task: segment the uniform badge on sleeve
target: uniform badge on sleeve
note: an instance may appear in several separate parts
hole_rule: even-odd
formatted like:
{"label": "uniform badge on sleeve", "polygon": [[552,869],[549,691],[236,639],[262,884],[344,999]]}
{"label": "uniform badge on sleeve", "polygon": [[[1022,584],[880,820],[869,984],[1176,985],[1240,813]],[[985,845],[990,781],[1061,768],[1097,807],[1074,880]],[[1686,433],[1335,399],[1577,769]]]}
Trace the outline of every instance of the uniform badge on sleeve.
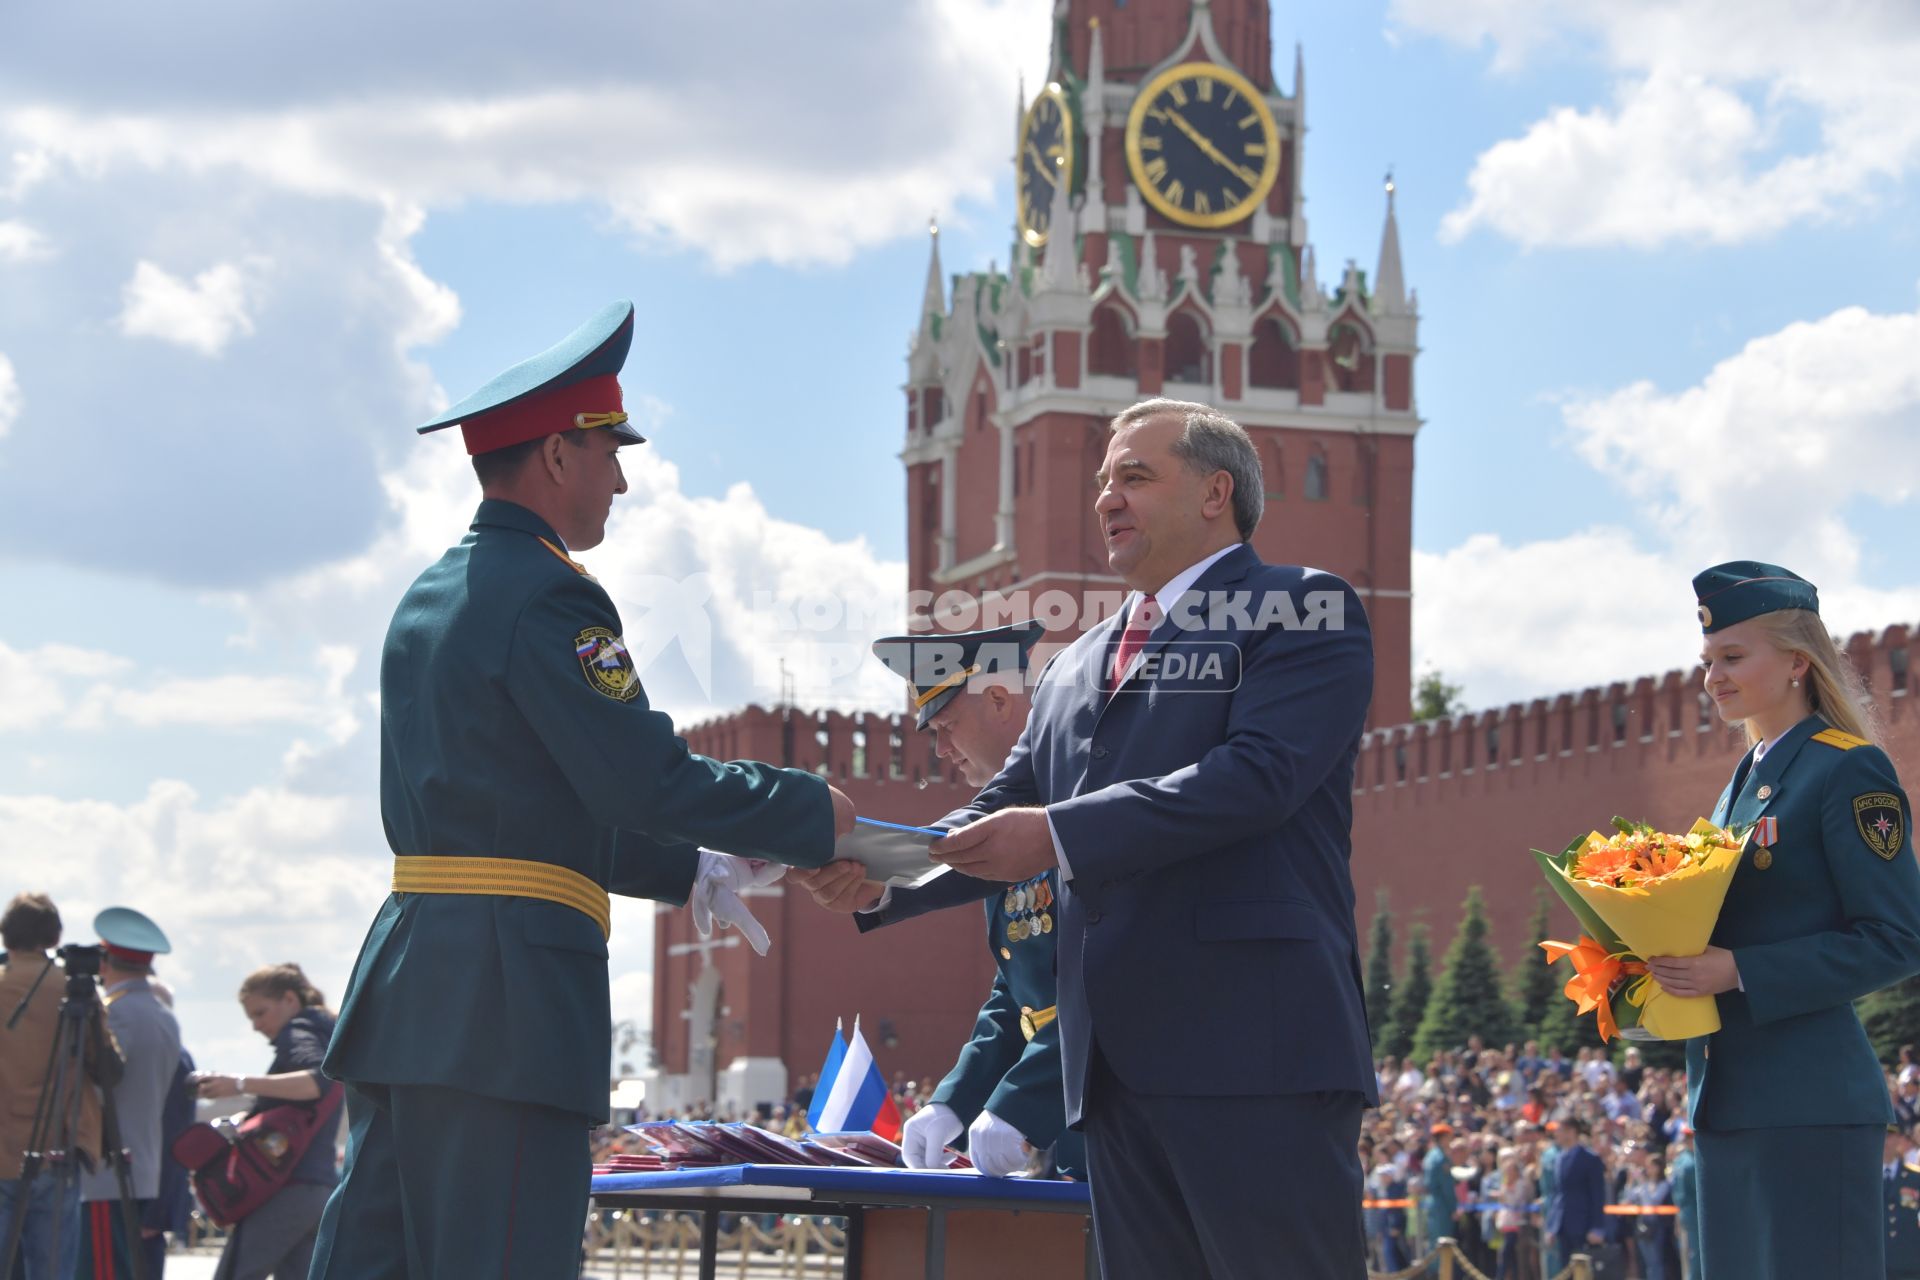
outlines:
{"label": "uniform badge on sleeve", "polygon": [[1883,860],[1892,860],[1903,846],[1905,833],[1905,815],[1901,797],[1891,792],[1872,792],[1855,797],[1853,804],[1857,828],[1868,847]]}
{"label": "uniform badge on sleeve", "polygon": [[581,632],[576,639],[576,655],[589,684],[595,691],[622,702],[629,701],[638,694],[640,686],[631,656],[621,639],[608,629],[601,627],[591,627]]}

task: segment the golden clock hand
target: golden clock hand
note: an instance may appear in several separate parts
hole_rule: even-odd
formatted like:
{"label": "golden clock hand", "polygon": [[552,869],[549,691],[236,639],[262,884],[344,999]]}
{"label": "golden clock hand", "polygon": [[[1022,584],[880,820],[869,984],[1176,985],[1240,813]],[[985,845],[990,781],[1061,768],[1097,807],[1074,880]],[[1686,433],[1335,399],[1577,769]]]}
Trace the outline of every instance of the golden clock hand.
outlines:
{"label": "golden clock hand", "polygon": [[1258,186],[1258,177],[1242,166],[1232,161],[1221,152],[1217,146],[1175,110],[1169,108],[1167,114],[1177,127],[1207,156],[1236,175],[1251,188]]}
{"label": "golden clock hand", "polygon": [[1042,174],[1051,185],[1058,185],[1053,173],[1055,166],[1048,163],[1033,144],[1029,142],[1026,146],[1026,151],[1033,157],[1040,169]]}

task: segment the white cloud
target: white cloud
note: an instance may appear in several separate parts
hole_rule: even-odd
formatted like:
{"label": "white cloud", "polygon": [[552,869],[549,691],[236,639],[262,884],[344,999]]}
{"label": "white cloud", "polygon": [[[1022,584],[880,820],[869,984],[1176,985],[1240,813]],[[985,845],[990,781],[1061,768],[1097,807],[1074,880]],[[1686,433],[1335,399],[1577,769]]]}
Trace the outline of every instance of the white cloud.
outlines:
{"label": "white cloud", "polygon": [[1432,667],[1463,688],[1466,700],[1475,709],[1689,665],[1699,639],[1688,587],[1691,574],[1705,565],[1688,566],[1671,554],[1643,549],[1627,529],[1600,526],[1563,538],[1511,545],[1495,534],[1477,534],[1442,554],[1416,552],[1413,563],[1415,670]]}
{"label": "white cloud", "polygon": [[378,854],[378,827],[356,812],[361,805],[342,796],[315,796],[263,785],[226,800],[207,801],[185,783],[159,778],[138,801],[126,804],[0,793],[0,848],[6,849],[15,887],[48,892],[61,909],[70,941],[91,941],[89,922],[100,908],[117,904],[137,906],[163,927],[174,949],[158,963],[160,976],[175,988],[187,1046],[205,1066],[223,1070],[256,1070],[262,1046],[248,1031],[233,996],[242,977],[261,964],[292,959],[302,964],[325,993],[337,1000],[366,924],[386,892],[391,867]]}
{"label": "white cloud", "polygon": [[253,322],[247,311],[249,286],[248,274],[236,263],[220,263],[197,274],[191,282],[172,275],[152,262],[140,261],[122,291],[123,307],[117,323],[127,336],[148,337],[182,346],[208,356],[217,356],[235,336],[253,333]]}
{"label": "white cloud", "polygon": [[1920,311],[1883,315],[1852,307],[1760,337],[1714,367],[1699,385],[1668,395],[1643,382],[1564,407],[1576,446],[1586,461],[1613,477],[1656,520],[1670,545],[1696,559],[1758,558],[1790,562],[1815,580],[1848,581],[1859,568],[1859,542],[1846,517],[1863,503],[1900,504],[1920,490],[1920,455],[1912,448],[1920,427]]}
{"label": "white cloud", "polygon": [[[1005,167],[1017,70],[1046,55],[1048,5],[1042,0],[930,0],[902,6],[876,1],[847,9],[826,29],[806,6],[765,8],[747,25],[723,5],[596,15],[596,53],[541,42],[499,39],[480,56],[513,64],[502,76],[375,75],[356,85],[351,52],[338,81],[245,84],[215,106],[189,75],[142,81],[139,107],[101,108],[99,95],[71,96],[44,82],[10,111],[0,96],[0,135],[40,162],[99,176],[128,167],[242,171],[286,191],[432,209],[478,198],[515,203],[594,203],[642,237],[698,248],[722,266],[757,260],[839,263],[862,247],[917,230],[929,211],[985,199]],[[420,67],[450,65],[443,49],[424,53]],[[607,53],[623,47],[637,53],[624,68]]]}
{"label": "white cloud", "polygon": [[122,673],[132,666],[127,659],[106,653],[62,644],[50,644],[23,651],[13,649],[0,641],[0,732],[30,730],[62,720],[73,706],[68,685],[93,682]]}
{"label": "white cloud", "polygon": [[13,365],[5,354],[0,353],[0,437],[6,436],[23,411],[24,399]]}
{"label": "white cloud", "polygon": [[1856,0],[1835,9],[1777,0],[1394,0],[1392,18],[1405,28],[1468,45],[1491,44],[1496,68],[1510,70],[1540,59],[1544,47],[1564,56],[1594,56],[1614,78],[1612,103],[1555,109],[1519,137],[1497,143],[1480,155],[1468,180],[1470,195],[1443,223],[1443,235],[1454,240],[1483,227],[1527,245],[1657,245],[1671,241],[1733,243],[1767,235],[1799,222],[1844,216],[1920,165],[1920,82],[1909,71],[1920,56],[1920,9],[1902,0]]}
{"label": "white cloud", "polygon": [[20,220],[0,219],[0,263],[17,263],[31,261],[51,256],[52,248],[46,236],[35,228]]}
{"label": "white cloud", "polygon": [[1698,645],[1689,589],[1691,576],[1714,562],[1750,558],[1787,565],[1820,585],[1823,616],[1838,635],[1920,619],[1920,574],[1910,586],[1875,587],[1862,582],[1862,538],[1849,519],[1869,504],[1910,509],[1920,488],[1920,363],[1920,311],[1885,315],[1849,308],[1754,340],[1713,368],[1699,384],[1671,394],[1639,382],[1601,396],[1571,399],[1562,407],[1573,447],[1617,489],[1616,516],[1571,536],[1516,545],[1483,533],[1441,554],[1416,552],[1414,563],[1416,666],[1438,668],[1478,706],[1690,666]]}

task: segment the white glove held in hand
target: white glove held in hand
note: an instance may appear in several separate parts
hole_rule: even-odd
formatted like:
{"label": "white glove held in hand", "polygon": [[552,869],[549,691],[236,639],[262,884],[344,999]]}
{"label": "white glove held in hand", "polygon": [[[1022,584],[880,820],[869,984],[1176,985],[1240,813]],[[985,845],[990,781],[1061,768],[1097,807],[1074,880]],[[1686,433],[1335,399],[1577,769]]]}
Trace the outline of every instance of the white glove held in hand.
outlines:
{"label": "white glove held in hand", "polygon": [[766,955],[771,943],[767,932],[740,898],[738,890],[772,884],[786,873],[786,865],[744,858],[701,848],[695,883],[689,901],[696,930],[703,939],[710,937],[716,920],[723,927],[737,927],[758,955]]}
{"label": "white glove held in hand", "polygon": [[901,1139],[902,1154],[907,1167],[918,1169],[945,1169],[950,1159],[944,1149],[960,1137],[965,1128],[958,1116],[945,1104],[931,1103],[916,1111],[904,1124]]}
{"label": "white glove held in hand", "polygon": [[975,1168],[987,1175],[1003,1177],[1026,1171],[1031,1152],[1025,1137],[1017,1128],[988,1111],[982,1111],[970,1127],[968,1137],[968,1155]]}

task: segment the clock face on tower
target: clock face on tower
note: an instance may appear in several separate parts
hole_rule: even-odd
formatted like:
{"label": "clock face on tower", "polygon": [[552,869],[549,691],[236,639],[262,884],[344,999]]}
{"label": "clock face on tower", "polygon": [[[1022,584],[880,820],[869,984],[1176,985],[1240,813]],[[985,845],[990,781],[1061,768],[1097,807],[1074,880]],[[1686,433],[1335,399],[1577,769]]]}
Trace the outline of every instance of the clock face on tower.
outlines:
{"label": "clock face on tower", "polygon": [[1227,68],[1207,63],[1185,63],[1161,72],[1143,86],[1130,111],[1125,138],[1128,167],[1146,202],[1173,222],[1195,227],[1218,229],[1250,216],[1269,195],[1278,174],[1279,152],[1276,124],[1260,93],[1243,77]]}
{"label": "clock face on tower", "polygon": [[1018,214],[1021,233],[1027,244],[1038,249],[1047,241],[1056,182],[1071,182],[1074,162],[1072,124],[1065,95],[1058,83],[1049,83],[1035,98],[1025,113],[1020,132],[1020,153],[1018,159]]}

